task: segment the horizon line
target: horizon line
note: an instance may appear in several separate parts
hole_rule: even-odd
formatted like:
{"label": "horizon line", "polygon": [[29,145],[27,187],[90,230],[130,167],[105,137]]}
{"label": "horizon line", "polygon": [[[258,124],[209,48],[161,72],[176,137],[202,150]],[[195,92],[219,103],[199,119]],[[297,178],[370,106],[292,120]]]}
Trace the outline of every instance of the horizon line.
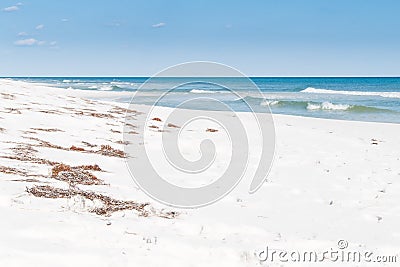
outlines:
{"label": "horizon line", "polygon": [[[252,78],[400,78],[400,75],[357,75],[353,76],[349,75],[327,76],[321,76],[317,75],[313,76],[295,76],[297,75],[291,76],[261,76],[256,75],[252,76],[246,76],[242,77],[238,76],[212,76],[208,77],[192,76],[181,76],[157,77],[160,78],[245,78],[243,77]],[[0,76],[0,79],[26,78],[151,78],[154,76],[140,76],[142,75],[134,76],[128,76],[124,75],[118,76],[119,75],[112,76],[114,75],[94,76],[87,75],[69,76],[60,76],[56,75],[46,76],[38,76],[35,75],[31,76]]]}

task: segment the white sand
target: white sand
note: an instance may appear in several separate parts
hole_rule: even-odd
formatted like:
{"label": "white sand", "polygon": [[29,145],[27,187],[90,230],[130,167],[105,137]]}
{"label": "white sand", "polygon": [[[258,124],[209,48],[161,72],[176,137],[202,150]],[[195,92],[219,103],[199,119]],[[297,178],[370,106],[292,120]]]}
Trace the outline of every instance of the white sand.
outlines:
{"label": "white sand", "polygon": [[[30,175],[43,175],[39,177],[0,173],[0,266],[232,266],[250,266],[266,264],[259,261],[256,254],[267,246],[279,250],[313,250],[322,251],[336,248],[337,240],[346,239],[353,250],[369,250],[382,255],[399,255],[400,233],[400,125],[390,124],[342,121],[275,115],[277,146],[276,158],[268,180],[253,196],[247,193],[250,181],[245,179],[233,192],[219,202],[207,207],[193,210],[180,210],[163,206],[151,199],[138,189],[131,177],[122,158],[42,147],[36,147],[36,157],[71,165],[98,164],[105,172],[92,172],[108,185],[88,185],[79,187],[123,200],[149,202],[157,210],[179,211],[180,215],[174,219],[167,219],[156,216],[142,217],[135,211],[116,212],[110,217],[96,215],[88,211],[99,204],[77,197],[70,199],[56,199],[38,198],[24,191],[36,185],[50,185],[61,188],[68,188],[67,183],[50,178],[51,166],[0,158],[0,166],[24,170]],[[104,114],[121,104],[97,101],[86,101],[81,98],[93,96],[86,92],[53,88],[8,80],[0,80],[0,156],[13,155],[12,149],[18,145],[10,142],[37,144],[34,140],[25,137],[35,137],[63,147],[77,146],[87,149],[82,140],[99,146],[108,144],[117,149],[124,149],[117,141],[122,141],[123,114],[112,113],[115,118],[94,118],[90,113]],[[58,129],[63,131],[47,132],[31,128]],[[12,181],[37,178],[40,182]],[[113,92],[95,92],[97,98]],[[290,265],[277,262],[276,266]],[[292,266],[310,266],[297,263]],[[379,141],[373,145],[371,138]],[[143,123],[138,116],[137,124]],[[355,266],[341,264],[333,266]],[[43,113],[50,110],[53,114]],[[83,116],[76,112],[83,111]]]}

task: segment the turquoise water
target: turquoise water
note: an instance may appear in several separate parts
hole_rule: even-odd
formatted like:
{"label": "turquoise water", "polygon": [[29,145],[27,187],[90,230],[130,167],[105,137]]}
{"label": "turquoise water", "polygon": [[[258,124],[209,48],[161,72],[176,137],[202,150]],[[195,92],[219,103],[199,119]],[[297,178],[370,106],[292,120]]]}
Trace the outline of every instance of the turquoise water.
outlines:
{"label": "turquoise water", "polygon": [[[220,82],[230,85],[240,92],[245,97],[239,98],[220,86],[198,83],[183,85],[169,93],[159,104],[165,106],[174,107],[183,101],[196,97],[207,97],[219,100],[227,104],[237,111],[249,111],[244,102],[251,102],[258,112],[266,112],[270,106],[273,113],[325,118],[352,120],[400,123],[400,78],[273,78],[255,77],[251,79],[263,93],[262,97],[254,92],[254,88],[250,87],[241,78],[214,78],[216,85]],[[71,90],[75,89],[109,91],[124,91],[133,93],[148,79],[143,77],[125,78],[95,78],[63,77],[61,78],[12,78],[14,79],[47,84],[53,86],[67,88]],[[167,92],[179,78],[159,78],[146,85],[146,96],[136,99],[136,103],[149,104],[154,102],[154,96],[161,92]],[[201,105],[194,104],[189,108],[213,110],[213,105],[202,101]],[[113,97],[113,101],[129,102],[131,97]]]}

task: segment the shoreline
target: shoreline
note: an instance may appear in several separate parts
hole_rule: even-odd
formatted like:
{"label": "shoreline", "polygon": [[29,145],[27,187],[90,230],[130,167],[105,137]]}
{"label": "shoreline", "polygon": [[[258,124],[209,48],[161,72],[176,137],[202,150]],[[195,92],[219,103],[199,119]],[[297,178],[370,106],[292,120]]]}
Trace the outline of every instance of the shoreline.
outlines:
{"label": "shoreline", "polygon": [[[282,250],[325,250],[336,246],[338,240],[345,239],[352,250],[363,248],[382,254],[397,253],[400,235],[397,225],[400,220],[398,191],[400,187],[400,124],[337,120],[273,114],[277,138],[275,160],[266,183],[254,194],[247,194],[252,173],[246,175],[235,189],[218,203],[199,209],[185,210],[163,206],[151,199],[136,186],[125,166],[122,135],[127,104],[83,99],[80,92],[0,79],[0,210],[4,218],[0,222],[0,266],[29,265],[54,266],[54,262],[63,262],[66,266],[87,262],[100,266],[116,265],[178,265],[190,262],[194,265],[243,266],[262,265],[256,253],[267,246]],[[189,131],[190,137],[205,136],[209,125],[199,124]],[[143,123],[139,105],[127,112],[137,118],[137,125],[132,125],[132,133]],[[207,135],[221,143],[224,136],[219,132]],[[160,108],[160,119],[165,120],[168,108]],[[149,131],[151,141],[160,136],[159,131]],[[185,144],[182,149],[189,152],[191,147]],[[309,266],[306,262],[295,266]],[[48,189],[47,185],[60,190]],[[216,161],[223,166],[223,160]],[[244,117],[250,113],[242,112]]]}
{"label": "shoreline", "polygon": [[[30,83],[30,82],[11,80],[14,78],[0,78],[0,84],[4,82],[8,83],[10,82],[24,86],[32,86],[46,90],[52,89],[56,91],[61,90],[59,92],[65,95],[69,95],[77,97],[88,98],[94,101],[103,102],[114,104],[124,107],[131,105],[126,102],[115,101],[108,98],[115,97],[131,97],[135,92],[122,91],[118,92],[114,91],[89,90],[77,89],[68,89],[62,88],[55,86],[54,87],[44,83]],[[341,122],[343,121],[361,123],[373,123],[395,125],[400,125],[400,123],[392,122],[368,121],[345,119],[326,118],[309,116],[295,115],[284,114],[271,112],[272,117],[287,117],[304,118],[320,120],[324,120]],[[244,114],[250,112],[237,111],[234,113]],[[141,107],[142,106],[149,106],[144,104],[136,104],[135,106]],[[184,109],[191,111],[200,111],[197,109]],[[173,109],[169,107],[166,107],[162,106],[162,108]],[[67,77],[56,77],[59,78],[69,78]],[[253,112],[256,113],[261,113],[257,112]]]}

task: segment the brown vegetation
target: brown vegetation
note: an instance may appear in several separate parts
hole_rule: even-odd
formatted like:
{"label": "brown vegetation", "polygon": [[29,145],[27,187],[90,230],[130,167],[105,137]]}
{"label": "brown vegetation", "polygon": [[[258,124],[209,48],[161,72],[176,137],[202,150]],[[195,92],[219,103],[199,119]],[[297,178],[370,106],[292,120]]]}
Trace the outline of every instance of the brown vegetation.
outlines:
{"label": "brown vegetation", "polygon": [[177,212],[171,211],[166,212],[162,211],[157,212],[151,207],[149,203],[139,203],[134,201],[130,201],[118,200],[105,195],[93,192],[88,191],[84,191],[74,187],[67,189],[63,189],[57,188],[50,186],[39,186],[37,185],[31,188],[27,188],[26,191],[36,197],[49,198],[55,199],[60,198],[71,198],[78,195],[84,198],[93,201],[98,200],[104,205],[101,207],[95,208],[89,211],[102,216],[111,216],[114,212],[126,210],[136,210],[140,216],[149,217],[147,216],[153,215],[158,216],[164,218],[171,219],[175,218],[179,215]]}

